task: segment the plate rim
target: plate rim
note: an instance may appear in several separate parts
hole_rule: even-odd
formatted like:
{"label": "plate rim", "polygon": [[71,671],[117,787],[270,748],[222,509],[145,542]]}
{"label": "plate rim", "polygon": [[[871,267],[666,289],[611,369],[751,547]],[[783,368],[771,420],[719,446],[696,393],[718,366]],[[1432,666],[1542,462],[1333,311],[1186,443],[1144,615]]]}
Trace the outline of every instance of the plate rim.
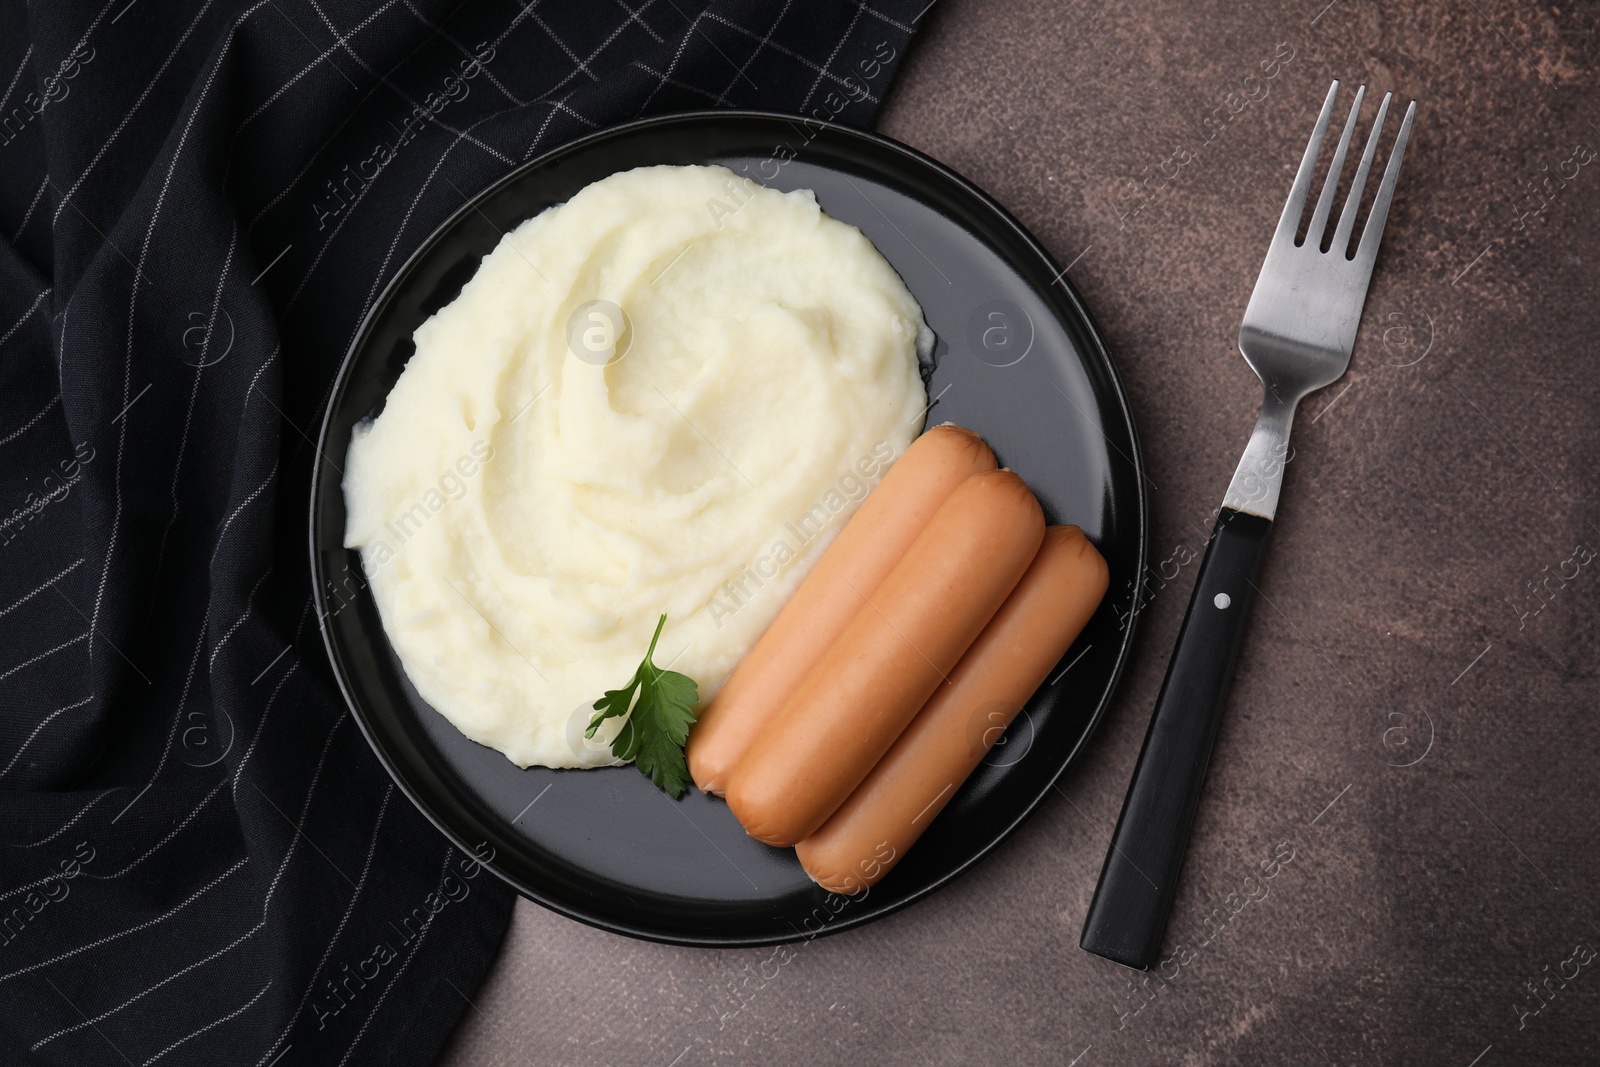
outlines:
{"label": "plate rim", "polygon": [[[757,109],[714,108],[667,112],[611,125],[541,153],[477,190],[431,232],[390,275],[362,317],[329,388],[313,451],[307,526],[313,600],[325,654],[341,696],[373,754],[395,785],[447,840],[526,899],[563,916],[607,932],[654,943],[707,948],[761,947],[805,941],[854,929],[896,913],[924,899],[968,873],[1021,828],[1063,776],[1076,763],[1099,728],[1122,683],[1142,615],[1148,556],[1149,506],[1144,455],[1126,386],[1098,323],[1054,257],[1008,209],[966,177],[923,152],[882,133],[789,113]],[[1077,740],[1036,795],[1028,799],[1019,812],[972,855],[903,897],[868,913],[844,914],[808,933],[795,927],[795,934],[721,935],[670,934],[580,910],[530,887],[485,858],[426,803],[384,747],[351,689],[331,632],[317,537],[323,456],[335,409],[376,318],[386,310],[395,290],[411,269],[485,200],[557,158],[608,139],[659,126],[731,119],[775,121],[872,143],[953,184],[994,215],[1055,277],[1111,384],[1117,411],[1128,432],[1138,508],[1136,558],[1140,564],[1135,574],[1127,626],[1102,695]]]}

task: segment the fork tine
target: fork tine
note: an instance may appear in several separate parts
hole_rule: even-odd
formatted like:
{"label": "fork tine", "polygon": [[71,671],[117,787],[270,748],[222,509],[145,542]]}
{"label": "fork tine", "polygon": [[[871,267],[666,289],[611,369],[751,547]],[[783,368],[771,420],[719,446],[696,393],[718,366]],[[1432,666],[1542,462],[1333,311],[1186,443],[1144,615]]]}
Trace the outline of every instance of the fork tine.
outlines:
{"label": "fork tine", "polygon": [[1387,109],[1391,101],[1392,93],[1386,93],[1379,107],[1355,176],[1352,182],[1330,249],[1342,256],[1346,256],[1349,246],[1349,240],[1358,211],[1365,183],[1369,175],[1381,132],[1386,120]]}
{"label": "fork tine", "polygon": [[1358,87],[1355,99],[1333,157],[1311,220],[1306,230],[1305,245],[1319,249],[1324,229],[1339,182],[1347,152],[1360,111],[1364,96],[1364,85]]}
{"label": "fork tine", "polygon": [[1370,215],[1366,223],[1357,254],[1354,258],[1360,267],[1369,272],[1375,261],[1378,247],[1384,227],[1416,110],[1416,102],[1412,101],[1408,108],[1397,137]]}
{"label": "fork tine", "polygon": [[1329,123],[1333,105],[1340,82],[1333,80],[1303,157],[1278,224],[1273,243],[1276,247],[1286,240],[1292,244],[1304,206],[1321,143]]}

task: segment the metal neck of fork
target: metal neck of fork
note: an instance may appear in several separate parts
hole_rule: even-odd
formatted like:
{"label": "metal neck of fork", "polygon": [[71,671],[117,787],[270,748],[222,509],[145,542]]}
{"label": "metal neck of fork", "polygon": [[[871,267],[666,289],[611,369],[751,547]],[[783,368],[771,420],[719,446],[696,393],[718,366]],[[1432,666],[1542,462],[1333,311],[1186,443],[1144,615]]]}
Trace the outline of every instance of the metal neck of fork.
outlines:
{"label": "metal neck of fork", "polygon": [[1289,445],[1290,430],[1300,396],[1283,397],[1274,385],[1268,383],[1264,389],[1262,409],[1249,442],[1230,483],[1223,503],[1225,507],[1273,520],[1278,503],[1285,464],[1293,457]]}

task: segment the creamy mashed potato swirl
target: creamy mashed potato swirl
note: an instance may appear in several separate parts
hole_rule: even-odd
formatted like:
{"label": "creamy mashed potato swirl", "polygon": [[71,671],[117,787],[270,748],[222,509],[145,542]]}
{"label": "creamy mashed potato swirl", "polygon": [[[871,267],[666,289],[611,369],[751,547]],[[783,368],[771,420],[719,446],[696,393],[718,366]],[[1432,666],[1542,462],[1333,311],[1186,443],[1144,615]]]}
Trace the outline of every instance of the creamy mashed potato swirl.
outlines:
{"label": "creamy mashed potato swirl", "polygon": [[420,695],[464,733],[524,766],[595,766],[613,763],[605,735],[582,739],[592,701],[632,676],[661,613],[669,617],[654,661],[697,679],[703,701],[719,687],[874,482],[920,430],[927,399],[919,367],[932,341],[918,306],[894,270],[859,231],[821,213],[810,191],[777,193],[716,167],[652,167],[616,174],[508,233],[455,300],[417,328],[414,353],[376,418],[356,428],[345,467],[346,545],[358,548],[391,644]]}

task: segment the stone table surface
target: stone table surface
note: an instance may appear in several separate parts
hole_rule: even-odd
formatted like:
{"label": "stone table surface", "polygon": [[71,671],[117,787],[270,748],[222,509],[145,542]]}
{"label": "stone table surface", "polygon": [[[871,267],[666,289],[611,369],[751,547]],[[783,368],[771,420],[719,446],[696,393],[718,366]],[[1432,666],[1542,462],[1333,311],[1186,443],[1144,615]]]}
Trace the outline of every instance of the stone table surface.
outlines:
{"label": "stone table surface", "polygon": [[1584,4],[1302,2],[942,0],[924,22],[878,126],[965,174],[1005,204],[1064,263],[1107,336],[1131,395],[1150,471],[1151,566],[1197,551],[1254,419],[1258,387],[1234,348],[1238,323],[1318,102],[1335,76],[1422,102],[1349,375],[1303,405],[1276,530],[1159,968],[1142,976],[1079,950],[1076,941],[1197,568],[1185,565],[1150,601],[1123,686],[1083,759],[1022,829],[974,871],[920,904],[868,927],[812,942],[732,1018],[728,987],[770,950],[700,950],[628,941],[520,902],[500,959],[441,1061],[451,1067],[521,1064],[1079,1064],[1572,1064],[1600,1062],[1597,653],[1600,649],[1600,511],[1591,500],[1600,463],[1600,159],[1600,13]]}

